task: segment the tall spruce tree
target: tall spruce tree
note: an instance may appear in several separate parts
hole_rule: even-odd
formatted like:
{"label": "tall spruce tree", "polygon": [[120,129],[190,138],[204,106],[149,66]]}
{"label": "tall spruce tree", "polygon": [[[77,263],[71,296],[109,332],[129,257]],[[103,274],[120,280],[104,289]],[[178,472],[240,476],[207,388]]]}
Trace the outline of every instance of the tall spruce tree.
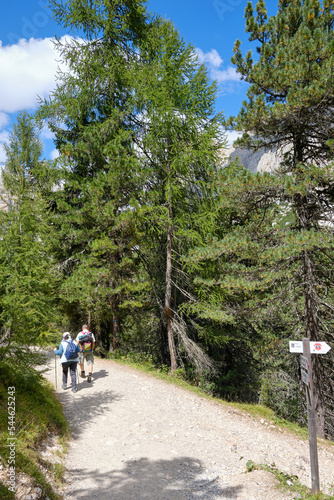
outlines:
{"label": "tall spruce tree", "polygon": [[47,162],[41,160],[42,146],[33,119],[25,111],[18,115],[9,140],[9,144],[5,145],[6,159],[2,172],[2,208],[0,212],[1,237],[0,242],[0,327],[2,335],[0,343],[0,359],[9,354],[25,362],[31,362],[31,356],[26,356],[31,345],[35,345],[40,334],[48,328],[53,318],[52,313],[54,308],[56,277],[52,266],[51,245],[54,236],[46,202],[42,196],[40,184],[45,177],[47,169]]}
{"label": "tall spruce tree", "polygon": [[148,18],[142,0],[105,0],[93,3],[82,0],[63,3],[53,0],[54,17],[64,26],[84,33],[85,40],[69,40],[62,46],[59,42],[58,49],[72,71],[60,75],[58,87],[51,97],[41,108],[41,115],[49,119],[49,123],[56,136],[56,144],[61,154],[60,159],[64,167],[64,185],[57,197],[57,212],[59,216],[59,227],[63,235],[62,249],[58,256],[62,261],[67,277],[63,289],[64,301],[73,302],[81,308],[84,320],[94,317],[94,327],[99,330],[102,323],[108,327],[107,340],[111,350],[117,346],[123,311],[141,305],[136,298],[136,289],[140,290],[144,285],[137,282],[134,275],[135,257],[134,249],[138,236],[133,220],[131,200],[140,186],[140,171],[133,148],[133,135],[137,126],[133,118],[136,113],[136,104],[133,98],[134,74],[132,70],[134,61],[137,57],[138,45],[147,28]]}
{"label": "tall spruce tree", "polygon": [[[246,31],[250,33],[250,41],[257,41],[257,57],[254,62],[250,51],[243,58],[240,41],[236,41],[233,61],[243,79],[249,83],[248,98],[237,117],[229,122],[244,133],[239,145],[252,148],[272,147],[282,154],[281,167],[272,175],[254,176],[242,172],[230,182],[230,190],[238,200],[233,221],[235,228],[223,240],[214,242],[207,251],[205,258],[222,259],[223,264],[221,278],[215,282],[230,294],[232,305],[247,303],[253,307],[259,306],[272,310],[272,303],[279,304],[293,328],[293,338],[308,337],[311,341],[332,340],[331,329],[333,322],[333,220],[332,216],[334,175],[332,166],[333,108],[334,95],[333,87],[334,39],[333,31],[334,9],[333,2],[312,0],[279,1],[277,15],[268,19],[265,3],[261,0],[256,5],[256,16],[250,1],[245,9]],[[321,364],[326,361],[319,356],[312,356],[314,382],[319,434],[323,436],[326,432],[333,435],[334,427],[332,418],[334,393],[330,366],[325,372]],[[199,251],[197,259],[203,258],[203,252]],[[328,411],[325,421],[325,398]]]}

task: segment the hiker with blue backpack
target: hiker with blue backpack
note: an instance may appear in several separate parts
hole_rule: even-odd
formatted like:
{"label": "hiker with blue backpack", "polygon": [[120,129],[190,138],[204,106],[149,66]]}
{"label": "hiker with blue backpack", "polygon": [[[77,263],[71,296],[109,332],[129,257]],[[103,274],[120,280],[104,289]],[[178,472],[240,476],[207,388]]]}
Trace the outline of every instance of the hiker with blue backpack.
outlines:
{"label": "hiker with blue backpack", "polygon": [[77,392],[76,375],[77,365],[79,361],[79,356],[80,349],[78,345],[72,340],[69,332],[63,332],[63,338],[58,349],[54,349],[55,354],[60,356],[60,363],[62,367],[62,388],[65,389],[67,388],[67,384],[68,370],[70,370],[72,392]]}
{"label": "hiker with blue backpack", "polygon": [[92,381],[93,366],[94,362],[94,357],[93,353],[95,345],[95,338],[93,333],[89,331],[87,325],[83,325],[82,330],[77,336],[75,340],[80,350],[79,357],[79,363],[81,371],[80,376],[85,379],[84,361],[88,362],[87,363],[88,369],[88,376],[87,381],[90,382]]}

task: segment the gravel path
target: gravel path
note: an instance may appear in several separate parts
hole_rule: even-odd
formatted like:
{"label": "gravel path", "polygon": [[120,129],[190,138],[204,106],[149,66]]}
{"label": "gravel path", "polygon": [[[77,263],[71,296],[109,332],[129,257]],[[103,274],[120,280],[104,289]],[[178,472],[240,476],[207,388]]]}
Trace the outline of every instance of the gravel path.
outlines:
{"label": "gravel path", "polygon": [[[60,387],[60,369],[57,363],[58,383],[57,393],[72,428],[72,438],[66,463],[68,471],[64,500],[92,500],[135,500],[144,499],[157,500],[234,499],[257,500],[268,499],[273,500],[294,498],[293,496],[279,490],[274,475],[264,471],[255,471],[246,474],[246,463],[250,460],[256,463],[275,464],[278,469],[298,478],[301,483],[310,487],[310,472],[308,443],[282,431],[269,423],[256,421],[251,417],[235,409],[201,398],[190,392],[109,360],[95,359],[94,376],[92,384],[79,378],[78,392],[74,394],[69,390],[63,391]],[[319,456],[320,480],[322,491],[334,495],[334,446],[322,445],[318,448]],[[54,383],[54,364],[46,377]]]}

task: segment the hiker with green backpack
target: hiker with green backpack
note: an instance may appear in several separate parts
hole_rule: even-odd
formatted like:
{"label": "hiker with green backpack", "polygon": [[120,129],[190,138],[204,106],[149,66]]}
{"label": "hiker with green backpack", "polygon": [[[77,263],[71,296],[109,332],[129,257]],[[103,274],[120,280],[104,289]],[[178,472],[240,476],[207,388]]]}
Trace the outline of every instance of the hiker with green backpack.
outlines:
{"label": "hiker with green backpack", "polygon": [[77,336],[75,340],[77,344],[80,349],[79,358],[79,363],[81,371],[80,375],[83,379],[85,377],[84,362],[86,360],[88,367],[88,376],[87,381],[90,382],[92,381],[93,366],[94,362],[94,357],[93,353],[95,345],[95,338],[93,333],[89,331],[87,325],[83,325],[82,330]]}
{"label": "hiker with green backpack", "polygon": [[63,332],[63,338],[58,349],[56,347],[54,350],[55,354],[60,356],[60,363],[62,367],[62,388],[65,389],[67,388],[67,384],[68,370],[70,370],[72,392],[77,392],[76,375],[77,365],[79,361],[79,356],[80,349],[78,345],[72,340],[69,332]]}

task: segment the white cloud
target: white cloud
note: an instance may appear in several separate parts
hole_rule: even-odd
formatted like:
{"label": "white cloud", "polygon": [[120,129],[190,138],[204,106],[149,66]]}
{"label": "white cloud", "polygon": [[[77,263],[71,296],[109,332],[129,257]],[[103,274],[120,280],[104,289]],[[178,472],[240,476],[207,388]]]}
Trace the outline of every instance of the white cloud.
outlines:
{"label": "white cloud", "polygon": [[198,57],[200,63],[209,63],[211,66],[218,67],[223,63],[223,60],[216,49],[211,49],[211,51],[207,53],[204,53],[202,49],[198,48],[195,48],[195,51]]}
{"label": "white cloud", "polygon": [[234,141],[238,138],[242,136],[242,133],[237,131],[225,131],[225,133],[228,143],[228,147],[232,147]]}
{"label": "white cloud", "polygon": [[60,63],[56,59],[60,57],[55,50],[52,38],[38,39],[31,38],[30,40],[21,39],[17,44],[3,46],[0,40],[0,66],[1,70],[0,91],[0,118],[4,113],[11,113],[23,109],[34,109],[37,105],[37,96],[46,97],[55,86],[55,76]]}
{"label": "white cloud", "polygon": [[7,143],[9,140],[9,132],[7,131],[3,131],[1,132],[0,133],[0,143]]}
{"label": "white cloud", "polygon": [[4,128],[9,123],[10,119],[8,115],[6,113],[0,112],[0,129]]}
{"label": "white cloud", "polygon": [[240,81],[240,77],[236,71],[232,66],[230,66],[225,70],[211,69],[210,75],[213,80],[217,80],[219,82],[217,83],[228,82],[235,82]]}
{"label": "white cloud", "polygon": [[40,135],[42,139],[54,139],[55,137],[55,135],[50,129],[47,125],[48,124],[45,124],[42,129]]}
{"label": "white cloud", "polygon": [[6,155],[3,147],[1,143],[0,146],[0,166],[4,164],[6,160]]}
{"label": "white cloud", "polygon": [[3,131],[1,132],[0,133],[0,164],[1,164],[5,163],[6,159],[6,155],[3,146],[4,143],[8,143],[9,139],[9,132],[7,131]]}
{"label": "white cloud", "polygon": [[56,149],[55,149],[51,151],[50,156],[51,160],[54,160],[59,157],[59,151]]}
{"label": "white cloud", "polygon": [[209,70],[211,79],[216,80],[220,83],[225,82],[233,82],[240,81],[240,77],[233,66],[229,66],[225,69],[220,69],[224,62],[216,49],[211,49],[211,51],[204,53],[202,49],[196,47],[195,51],[198,57],[199,62],[206,64]]}

